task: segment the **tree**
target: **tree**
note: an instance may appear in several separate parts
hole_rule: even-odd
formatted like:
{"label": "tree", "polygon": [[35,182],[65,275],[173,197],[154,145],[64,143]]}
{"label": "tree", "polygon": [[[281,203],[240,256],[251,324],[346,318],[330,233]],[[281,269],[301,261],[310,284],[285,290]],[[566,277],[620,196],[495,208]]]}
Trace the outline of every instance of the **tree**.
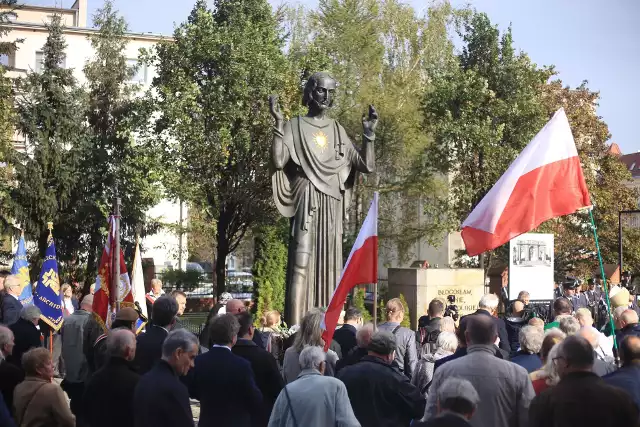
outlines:
{"label": "tree", "polygon": [[[7,165],[11,159],[14,148],[12,142],[12,138],[15,128],[15,116],[13,82],[7,75],[7,67],[0,63],[0,161],[3,165],[0,170],[0,207],[0,229],[4,232],[11,228],[11,212],[6,208],[10,203],[9,199],[12,174],[11,168]],[[0,56],[6,56],[7,59],[17,48],[17,41],[7,41],[7,36],[11,30],[6,26],[15,15],[12,8],[16,7],[17,0],[0,0],[0,40]]]}
{"label": "tree", "polygon": [[70,262],[80,251],[81,228],[68,213],[73,210],[72,204],[78,183],[85,179],[80,170],[77,156],[72,148],[86,143],[87,133],[84,116],[86,98],[72,75],[72,70],[63,68],[64,52],[66,46],[62,32],[61,17],[55,14],[48,26],[49,34],[43,49],[44,57],[42,73],[31,72],[16,82],[19,95],[16,100],[17,116],[17,129],[27,140],[27,153],[12,151],[11,162],[15,169],[15,187],[11,189],[11,205],[15,221],[21,225],[27,238],[38,241],[40,252],[44,252],[48,233],[46,221],[53,221],[59,262]]}
{"label": "tree", "polygon": [[238,245],[247,231],[258,222],[270,217],[266,213],[273,209],[268,166],[273,122],[267,108],[268,94],[281,92],[283,85],[282,73],[285,68],[281,39],[278,32],[278,24],[266,0],[216,0],[212,11],[208,9],[205,0],[198,0],[187,21],[176,29],[173,41],[159,44],[149,59],[155,66],[158,74],[153,83],[154,108],[157,113],[155,140],[165,154],[163,166],[173,174],[165,178],[165,184],[171,193],[201,207],[207,219],[216,223],[215,241],[216,245],[215,282],[218,295],[225,290],[225,259]]}
{"label": "tree", "polygon": [[374,104],[380,114],[375,144],[376,158],[376,172],[360,178],[353,200],[351,221],[347,224],[345,250],[346,256],[361,224],[373,191],[380,191],[379,230],[381,254],[388,255],[395,253],[400,260],[407,260],[411,255],[411,249],[418,240],[425,238],[433,244],[439,243],[446,229],[441,222],[422,219],[437,217],[441,209],[436,202],[440,200],[436,196],[444,190],[441,179],[422,166],[424,154],[431,142],[430,136],[423,131],[420,107],[421,95],[435,77],[454,60],[453,45],[447,35],[447,26],[460,12],[455,10],[446,2],[429,8],[427,17],[419,17],[413,8],[397,0],[321,0],[317,12],[311,14],[310,25],[317,35],[314,44],[329,57],[329,70],[339,83],[333,114],[357,145],[362,131],[361,118],[369,103]]}
{"label": "tree", "polygon": [[367,308],[365,303],[366,289],[362,287],[356,287],[353,292],[353,297],[352,305],[361,311],[364,324],[372,320],[372,316]]}
{"label": "tree", "polygon": [[147,123],[150,118],[147,106],[136,98],[136,93],[140,91],[139,85],[130,83],[137,67],[128,65],[126,53],[128,42],[126,37],[127,25],[123,17],[119,16],[111,0],[107,0],[102,8],[96,12],[93,20],[99,32],[89,38],[96,55],[84,67],[88,91],[88,103],[86,114],[90,136],[85,142],[74,147],[83,176],[78,189],[78,197],[73,207],[77,222],[82,226],[82,243],[84,247],[87,265],[87,288],[95,276],[98,260],[102,250],[104,233],[116,194],[122,198],[120,229],[123,241],[133,248],[136,233],[140,231],[142,236],[157,229],[158,224],[146,221],[145,213],[160,200],[160,193],[156,184],[160,180],[155,153],[149,147],[134,139],[134,131]]}
{"label": "tree", "polygon": [[284,313],[286,271],[287,266],[288,222],[284,217],[272,225],[261,224],[255,233],[255,254],[253,268],[254,288],[255,310],[256,318],[261,318],[267,311],[275,310]]}
{"label": "tree", "polygon": [[524,52],[515,54],[510,27],[502,36],[484,13],[472,13],[465,21],[464,27],[459,33],[464,45],[456,66],[449,69],[437,78],[424,94],[423,105],[425,129],[433,135],[434,143],[428,148],[425,166],[447,178],[449,187],[443,210],[436,219],[451,219],[455,230],[490,189],[548,118],[547,112],[541,100],[541,90],[554,71],[550,68],[537,68]]}
{"label": "tree", "polygon": [[408,305],[404,296],[401,292],[399,298],[401,302],[404,309],[404,316],[402,321],[399,325],[407,328],[411,328],[410,321],[410,314]]}
{"label": "tree", "polygon": [[[604,263],[618,264],[618,212],[622,210],[637,209],[638,191],[628,188],[625,184],[631,181],[631,175],[619,158],[609,152],[607,142],[610,138],[607,125],[596,113],[599,97],[599,93],[591,91],[585,81],[577,88],[564,87],[560,80],[555,80],[544,86],[544,102],[549,116],[561,107],[565,109],[578,150],[594,209],[594,214]],[[556,280],[563,280],[566,275],[573,274],[585,278],[591,277],[597,269],[598,263],[593,233],[587,211],[551,220],[541,225],[537,231],[554,233],[556,237],[555,242],[555,272]],[[636,229],[630,228],[624,230],[624,253],[626,265],[636,266],[640,261],[640,232]]]}

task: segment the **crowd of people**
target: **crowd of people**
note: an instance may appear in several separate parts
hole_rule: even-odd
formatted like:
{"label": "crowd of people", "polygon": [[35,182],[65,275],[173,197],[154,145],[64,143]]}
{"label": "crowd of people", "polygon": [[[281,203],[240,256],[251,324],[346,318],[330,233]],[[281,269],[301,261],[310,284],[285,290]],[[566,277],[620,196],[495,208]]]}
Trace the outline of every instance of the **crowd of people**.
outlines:
{"label": "crowd of people", "polygon": [[[593,312],[562,295],[552,303],[554,316],[548,321],[525,315],[529,303],[526,291],[513,303],[504,319],[498,317],[499,296],[484,294],[476,312],[460,318],[458,324],[445,314],[445,301],[434,299],[414,330],[401,326],[406,314],[400,299],[389,299],[385,308],[386,321],[376,326],[365,322],[358,308],[348,308],[326,352],[322,333],[323,309],[312,308],[295,328],[282,335],[279,312],[266,312],[260,329],[243,301],[225,297],[209,318],[200,338],[185,329],[177,319],[185,309],[186,297],[180,291],[165,295],[156,281],[148,299],[151,321],[142,332],[135,330],[139,314],[131,307],[122,307],[106,334],[91,314],[92,294],[69,306],[60,335],[60,355],[43,346],[37,306],[20,307],[17,313],[10,297],[15,277],[6,278],[0,334],[0,425],[10,427],[112,427],[193,427],[192,401],[200,401],[199,426],[303,427],[308,426],[518,427],[579,426],[636,426],[640,419],[640,327],[637,312],[626,305],[613,311],[615,330],[608,335],[594,326]],[[620,368],[614,357],[614,346],[619,350]]]}

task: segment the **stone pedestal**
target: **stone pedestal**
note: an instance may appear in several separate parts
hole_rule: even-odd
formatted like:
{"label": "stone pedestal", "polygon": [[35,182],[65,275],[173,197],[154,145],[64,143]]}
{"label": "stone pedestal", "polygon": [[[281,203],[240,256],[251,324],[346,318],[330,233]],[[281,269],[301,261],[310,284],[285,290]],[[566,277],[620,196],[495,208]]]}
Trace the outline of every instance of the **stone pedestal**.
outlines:
{"label": "stone pedestal", "polygon": [[388,289],[387,300],[397,297],[402,293],[407,301],[410,313],[410,320],[412,329],[417,329],[417,321],[420,316],[427,314],[429,302],[435,298],[440,298],[445,304],[445,308],[448,304],[447,295],[453,295],[457,298],[455,303],[458,307],[460,316],[472,313],[477,309],[480,298],[485,294],[484,277],[483,269],[430,269],[390,268],[388,272]]}

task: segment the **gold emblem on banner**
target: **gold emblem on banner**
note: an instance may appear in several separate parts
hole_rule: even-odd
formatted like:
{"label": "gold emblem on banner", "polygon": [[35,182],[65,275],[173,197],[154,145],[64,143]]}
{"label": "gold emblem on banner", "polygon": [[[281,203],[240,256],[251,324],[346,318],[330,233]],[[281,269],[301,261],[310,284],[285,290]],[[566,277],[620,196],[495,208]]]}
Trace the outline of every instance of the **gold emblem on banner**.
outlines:
{"label": "gold emblem on banner", "polygon": [[328,140],[327,136],[324,132],[320,131],[313,135],[314,137],[314,141],[319,148],[323,151],[325,150],[328,144]]}
{"label": "gold emblem on banner", "polygon": [[44,286],[48,287],[56,293],[56,295],[59,295],[60,287],[59,282],[59,278],[56,272],[52,269],[51,269],[43,275],[42,282]]}

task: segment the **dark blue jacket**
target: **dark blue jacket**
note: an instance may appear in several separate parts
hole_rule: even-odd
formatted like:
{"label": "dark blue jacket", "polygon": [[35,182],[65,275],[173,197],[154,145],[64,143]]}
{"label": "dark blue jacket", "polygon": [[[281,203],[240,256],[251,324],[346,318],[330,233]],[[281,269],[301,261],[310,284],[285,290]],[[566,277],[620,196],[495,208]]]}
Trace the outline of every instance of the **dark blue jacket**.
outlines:
{"label": "dark blue jacket", "polygon": [[[507,333],[506,326],[504,320],[493,316],[486,310],[482,309],[478,309],[478,310],[470,315],[482,315],[491,317],[496,327],[499,339],[500,339],[499,348],[509,353],[511,352],[511,348],[509,342],[509,338]],[[460,323],[464,322],[468,315],[464,316],[460,319]]]}
{"label": "dark blue jacket", "polygon": [[537,354],[530,354],[525,352],[519,351],[512,359],[511,357],[511,362],[523,367],[530,373],[540,369],[542,366],[542,362],[540,358]]}
{"label": "dark blue jacket", "polygon": [[267,426],[267,413],[262,394],[257,387],[253,371],[249,362],[241,357],[234,354],[227,348],[214,346],[208,352],[198,356],[195,361],[195,365],[189,373],[186,379],[191,397],[200,401],[201,410],[198,427],[244,427]]}
{"label": "dark blue jacket", "polygon": [[2,394],[0,394],[0,425],[4,427],[17,427],[6,404],[4,401]]}
{"label": "dark blue jacket", "polygon": [[151,370],[156,362],[160,361],[162,354],[162,345],[168,333],[164,328],[154,325],[147,328],[145,333],[141,334],[137,337],[137,344],[134,362],[134,366],[136,367],[139,374],[143,375]]}
{"label": "dark blue jacket", "polygon": [[622,329],[616,331],[616,339],[619,346],[620,344],[624,338],[625,337],[631,335],[640,337],[640,324],[631,324],[626,326]]}
{"label": "dark blue jacket", "polygon": [[334,332],[333,340],[337,342],[340,346],[343,358],[353,349],[357,347],[356,334],[356,329],[353,325],[345,324]]}
{"label": "dark blue jacket", "polygon": [[15,323],[20,317],[20,313],[23,307],[19,300],[12,295],[7,293],[3,296],[2,305],[2,321],[5,325],[9,326]]}
{"label": "dark blue jacket", "polygon": [[528,325],[524,318],[518,317],[509,317],[504,320],[510,347],[510,353],[511,357],[516,356],[520,347],[519,338],[519,334],[522,327]]}
{"label": "dark blue jacket", "polygon": [[614,372],[607,375],[602,378],[607,384],[625,390],[631,397],[640,410],[640,366],[633,365],[623,367]]}
{"label": "dark blue jacket", "polygon": [[194,425],[187,388],[181,383],[172,367],[166,361],[160,360],[150,371],[141,378],[135,390],[133,407],[136,427],[193,427]]}

